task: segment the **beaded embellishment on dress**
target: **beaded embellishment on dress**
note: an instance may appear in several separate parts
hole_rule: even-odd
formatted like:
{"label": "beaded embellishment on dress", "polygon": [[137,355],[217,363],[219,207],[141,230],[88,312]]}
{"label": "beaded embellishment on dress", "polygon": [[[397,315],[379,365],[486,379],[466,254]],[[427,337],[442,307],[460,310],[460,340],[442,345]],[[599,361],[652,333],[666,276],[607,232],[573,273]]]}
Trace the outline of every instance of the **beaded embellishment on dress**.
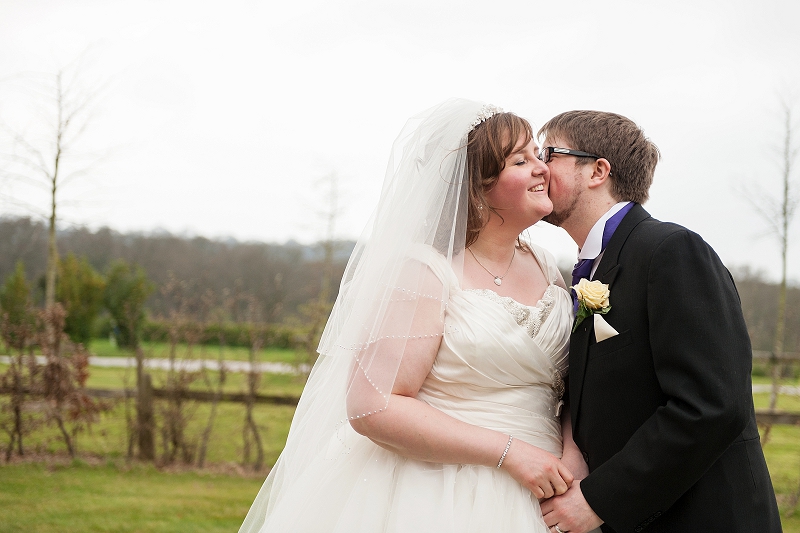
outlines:
{"label": "beaded embellishment on dress", "polygon": [[546,320],[555,303],[554,286],[550,285],[545,291],[541,299],[532,307],[524,305],[509,297],[504,297],[489,289],[467,289],[471,292],[477,293],[501,305],[512,315],[516,322],[526,330],[532,339],[539,333],[541,326]]}
{"label": "beaded embellishment on dress", "polygon": [[[468,291],[479,294],[500,305],[509,312],[517,323],[525,329],[531,338],[535,338],[539,332],[542,324],[546,321],[556,301],[555,292],[558,288],[551,284],[545,291],[542,297],[535,306],[526,306],[509,297],[504,297],[489,289],[467,289]],[[565,384],[559,362],[553,361],[554,366],[552,376],[552,382],[551,386],[558,399],[556,410],[556,417],[560,414],[561,407],[563,403],[562,399],[565,391]]]}

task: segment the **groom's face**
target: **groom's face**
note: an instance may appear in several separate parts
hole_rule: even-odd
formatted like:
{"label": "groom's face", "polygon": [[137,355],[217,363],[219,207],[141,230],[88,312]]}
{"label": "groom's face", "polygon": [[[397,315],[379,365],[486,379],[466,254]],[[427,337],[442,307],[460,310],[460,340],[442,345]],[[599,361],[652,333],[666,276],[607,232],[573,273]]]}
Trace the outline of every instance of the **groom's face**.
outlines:
{"label": "groom's face", "polygon": [[[550,172],[549,196],[553,204],[553,211],[542,220],[561,227],[574,213],[579,203],[582,191],[583,172],[584,168],[576,164],[576,158],[570,155],[553,153],[548,164]],[[548,137],[543,143],[542,147],[557,147],[569,149],[573,148],[560,139]]]}

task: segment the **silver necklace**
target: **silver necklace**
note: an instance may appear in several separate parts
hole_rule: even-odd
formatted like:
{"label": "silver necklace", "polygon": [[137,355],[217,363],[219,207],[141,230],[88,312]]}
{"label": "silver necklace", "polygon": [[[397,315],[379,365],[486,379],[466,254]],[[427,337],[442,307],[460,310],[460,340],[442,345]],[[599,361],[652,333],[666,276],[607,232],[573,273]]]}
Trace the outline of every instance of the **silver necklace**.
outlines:
{"label": "silver necklace", "polygon": [[494,278],[494,282],[497,286],[501,286],[503,278],[507,275],[514,260],[516,251],[516,246],[513,252],[511,261],[509,263],[508,267],[505,272],[502,276],[495,275],[478,260],[471,248],[467,248],[477,263],[488,273]]}

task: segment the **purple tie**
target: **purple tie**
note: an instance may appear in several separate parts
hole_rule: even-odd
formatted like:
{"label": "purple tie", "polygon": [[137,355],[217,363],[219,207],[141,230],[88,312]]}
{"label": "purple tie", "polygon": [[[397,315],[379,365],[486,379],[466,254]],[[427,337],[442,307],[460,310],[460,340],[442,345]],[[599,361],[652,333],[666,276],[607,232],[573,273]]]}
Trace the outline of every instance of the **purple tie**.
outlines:
{"label": "purple tie", "polygon": [[584,278],[589,279],[591,272],[593,266],[594,258],[588,259],[589,258],[579,260],[574,267],[572,274],[572,285],[576,285],[580,279]]}
{"label": "purple tie", "polygon": [[[633,207],[634,203],[630,202],[606,221],[604,228],[600,254],[604,251],[613,234],[629,210]],[[576,285],[582,278],[590,279],[593,263],[596,258],[586,258],[578,261],[572,272],[572,286]],[[576,293],[573,289],[572,292],[575,313],[578,306]]]}

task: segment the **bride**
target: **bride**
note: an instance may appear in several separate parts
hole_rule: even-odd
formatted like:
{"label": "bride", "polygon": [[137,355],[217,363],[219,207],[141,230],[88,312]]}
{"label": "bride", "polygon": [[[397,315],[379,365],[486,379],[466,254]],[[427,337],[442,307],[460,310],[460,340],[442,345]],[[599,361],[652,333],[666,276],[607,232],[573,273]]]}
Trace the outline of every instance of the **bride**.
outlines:
{"label": "bride", "polygon": [[351,256],[337,300],[319,346],[320,355],[296,411],[285,448],[249,512],[239,532],[392,532],[547,532],[538,501],[565,492],[575,478],[585,476],[585,466],[571,437],[568,421],[562,431],[560,412],[571,323],[571,300],[550,253],[520,239],[520,233],[550,212],[548,167],[538,159],[530,125],[518,116],[478,102],[451,99],[410,119],[394,145],[378,206]]}

